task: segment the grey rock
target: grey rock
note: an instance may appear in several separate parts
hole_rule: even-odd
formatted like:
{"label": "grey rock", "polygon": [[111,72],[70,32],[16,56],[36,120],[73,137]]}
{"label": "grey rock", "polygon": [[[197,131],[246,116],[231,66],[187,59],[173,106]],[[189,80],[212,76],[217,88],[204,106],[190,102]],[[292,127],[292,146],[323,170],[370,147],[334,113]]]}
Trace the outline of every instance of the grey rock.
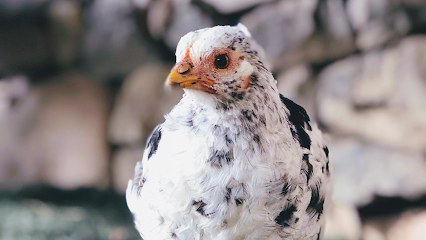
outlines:
{"label": "grey rock", "polygon": [[115,189],[118,193],[124,194],[127,188],[129,180],[133,178],[134,174],[134,170],[137,162],[141,160],[143,155],[144,149],[143,147],[138,147],[134,148],[122,148],[117,151],[113,156],[111,170],[112,168],[112,182]]}
{"label": "grey rock", "polygon": [[279,91],[285,96],[290,99],[296,102],[305,108],[311,118],[313,118],[316,116],[315,111],[315,95],[316,83],[313,79],[311,70],[308,65],[304,64],[300,64],[302,65],[297,65],[279,73],[277,76],[278,86]]}
{"label": "grey rock", "polygon": [[362,239],[367,240],[386,240],[385,234],[380,227],[381,226],[377,226],[377,224],[372,224],[369,222],[368,222],[363,225]]}
{"label": "grey rock", "polygon": [[50,35],[55,61],[60,67],[67,67],[74,63],[79,56],[80,48],[80,44],[82,21],[81,17],[82,13],[78,2],[69,0],[61,0],[59,1],[53,1],[49,8],[49,15]]}
{"label": "grey rock", "polygon": [[151,0],[131,0],[132,4],[137,8],[142,10],[146,10],[151,2],[153,1]]}
{"label": "grey rock", "polygon": [[369,50],[378,48],[393,40],[400,38],[410,30],[410,23],[406,14],[401,7],[395,7],[394,1],[388,0],[380,0],[376,1],[364,0],[349,0],[347,4],[347,14],[353,27],[357,33],[357,40],[356,40],[358,48],[365,50]]}
{"label": "grey rock", "polygon": [[361,221],[356,207],[350,204],[341,202],[333,202],[326,212],[326,217],[324,233],[324,239],[335,239],[356,240],[360,239],[361,233],[362,232]]}
{"label": "grey rock", "polygon": [[426,228],[425,230],[426,222],[426,211],[423,209],[413,210],[404,212],[395,223],[391,225],[389,230],[387,232],[387,239],[392,240],[419,240],[423,239],[426,233]]}
{"label": "grey rock", "polygon": [[94,51],[86,51],[86,55],[85,59],[90,72],[92,74],[102,81],[107,81],[115,77],[126,76],[141,65],[145,64],[153,60],[146,50],[143,44],[134,32],[126,41],[123,45],[117,48],[111,48],[108,46],[98,48]]}
{"label": "grey rock", "polygon": [[[321,62],[330,59],[345,56],[351,53],[355,50],[355,42],[349,20],[346,14],[345,6],[343,0],[330,0],[326,1],[280,1],[273,3],[260,6],[242,17],[241,22],[246,25],[251,32],[253,36],[265,50],[267,56],[273,64],[271,68],[275,71],[286,70],[301,64],[308,64],[314,62]],[[317,19],[314,20],[314,16],[317,12]]]}
{"label": "grey rock", "polygon": [[120,76],[124,76],[142,64],[152,60],[138,34],[132,14],[134,7],[130,0],[117,1],[115,0],[108,0],[104,1],[95,1],[85,20],[88,25],[83,37],[84,45],[84,60],[92,74],[103,80],[111,77]]}
{"label": "grey rock", "polygon": [[426,232],[424,227],[426,223],[426,210],[419,208],[412,208],[398,214],[388,214],[385,216],[381,216],[370,219],[365,222],[363,228],[363,239],[368,240],[419,240],[423,239]]}
{"label": "grey rock", "polygon": [[358,136],[365,140],[379,144],[406,150],[422,151],[426,150],[426,76],[424,70],[425,62],[422,57],[426,50],[425,45],[426,39],[422,37],[410,37],[403,40],[397,47],[379,52],[373,52],[359,56],[351,57],[337,62],[329,66],[320,74],[317,98],[318,106],[318,115],[321,121],[334,133],[354,136]]}
{"label": "grey rock", "polygon": [[311,75],[310,68],[306,65],[299,65],[284,71],[280,74],[279,75],[277,79],[278,83],[278,88],[281,93],[288,98],[293,99],[297,98],[301,90],[300,89],[302,85],[310,79]]}
{"label": "grey rock", "polygon": [[0,119],[0,142],[5,143],[0,145],[0,185],[4,188],[23,186],[30,184],[44,183],[63,188],[92,187],[106,187],[109,182],[108,169],[108,148],[105,134],[108,105],[99,87],[82,74],[66,74],[55,78],[58,83],[52,85],[28,89],[27,94],[17,99],[11,108]]}
{"label": "grey rock", "polygon": [[391,197],[401,197],[411,199],[419,197],[426,194],[426,163],[421,152],[413,152],[399,151],[384,147],[364,143],[351,139],[336,139],[329,144],[330,154],[330,159],[333,175],[333,200],[346,203],[357,206],[362,206],[371,202],[374,196]]}
{"label": "grey rock", "polygon": [[126,79],[113,109],[108,129],[108,137],[109,141],[117,144],[135,146],[142,146],[154,127],[164,119],[163,115],[170,111],[175,104],[179,101],[184,91],[181,90],[166,92],[164,86],[168,74],[171,68],[163,65],[147,65],[137,69],[131,74]]}
{"label": "grey rock", "polygon": [[103,1],[95,1],[91,8],[87,19],[90,24],[88,38],[88,49],[92,51],[99,47],[103,47],[106,46],[115,49],[122,47],[135,28],[134,23],[129,16],[134,9],[131,0],[124,0],[120,1],[114,0],[105,0]]}
{"label": "grey rock", "polygon": [[274,0],[235,0],[231,1],[225,0],[202,0],[206,3],[212,6],[219,12],[223,14],[228,14],[246,9],[251,7],[269,2],[271,2]]}
{"label": "grey rock", "polygon": [[345,6],[342,0],[326,0],[320,5],[320,9],[321,15],[325,25],[325,28],[330,37],[336,39],[351,39],[352,35],[351,27],[345,10]]}
{"label": "grey rock", "polygon": [[285,53],[292,49],[297,47],[302,41],[311,36],[315,29],[313,14],[317,6],[317,0],[302,0],[300,1],[280,1],[276,3],[262,5],[242,17],[241,21],[248,29],[254,38],[265,50],[267,57],[273,62],[281,57]]}
{"label": "grey rock", "polygon": [[6,118],[10,112],[14,108],[16,104],[21,102],[27,95],[30,87],[29,86],[28,79],[24,76],[16,76],[8,78],[2,79],[0,81],[0,119]]}
{"label": "grey rock", "polygon": [[312,38],[306,45],[316,45],[315,41],[318,41],[322,42],[323,48],[323,52],[316,56],[311,56],[312,60],[310,61],[321,61],[347,55],[353,52],[355,48],[355,43],[352,30],[345,10],[345,6],[342,0],[328,0],[320,3],[319,8],[322,25],[322,31],[316,34],[320,36],[320,38]]}
{"label": "grey rock", "polygon": [[173,13],[173,4],[172,0],[159,0],[155,1],[151,1],[151,3],[148,7],[147,16],[147,20],[148,28],[150,33],[154,38],[158,38],[162,37],[165,33],[168,24]]}
{"label": "grey rock", "polygon": [[175,49],[181,37],[182,37],[189,32],[204,28],[211,27],[213,26],[213,21],[204,13],[200,9],[194,5],[188,0],[183,0],[179,1],[175,0],[173,3],[173,14],[170,20],[170,22],[165,34],[165,42],[170,49]]}

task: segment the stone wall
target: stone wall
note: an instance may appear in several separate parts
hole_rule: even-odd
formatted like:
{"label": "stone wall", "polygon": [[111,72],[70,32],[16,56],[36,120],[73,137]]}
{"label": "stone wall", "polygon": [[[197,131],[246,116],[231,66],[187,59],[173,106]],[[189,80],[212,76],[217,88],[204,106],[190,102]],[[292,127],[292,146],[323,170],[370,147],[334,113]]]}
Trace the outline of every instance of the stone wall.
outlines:
{"label": "stone wall", "polygon": [[328,214],[327,239],[362,239],[366,240],[399,239],[422,239],[425,235],[426,217],[426,1],[420,0],[191,0],[37,0],[0,0],[0,130],[0,189],[13,189],[39,184],[46,184],[68,190],[84,187],[107,188],[112,186],[118,193],[124,193],[128,179],[132,177],[135,163],[141,159],[146,138],[163,117],[179,100],[182,94],[182,90],[165,91],[163,87],[165,79],[174,62],[174,50],[181,36],[196,29],[218,25],[244,23],[265,51],[269,67],[276,77],[281,92],[304,107],[322,129],[328,142],[333,175],[333,205]]}

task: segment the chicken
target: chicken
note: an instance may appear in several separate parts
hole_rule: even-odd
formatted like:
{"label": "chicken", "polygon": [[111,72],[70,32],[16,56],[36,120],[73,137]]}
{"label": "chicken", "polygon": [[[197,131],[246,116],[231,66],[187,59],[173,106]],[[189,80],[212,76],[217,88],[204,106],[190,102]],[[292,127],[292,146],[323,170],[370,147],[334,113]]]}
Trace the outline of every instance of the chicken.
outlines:
{"label": "chicken", "polygon": [[126,195],[128,206],[134,217],[135,226],[145,240],[165,239],[198,240],[222,239],[237,240],[261,239],[266,240],[291,239],[319,239],[323,222],[324,203],[326,199],[329,176],[328,149],[323,142],[321,133],[309,117],[304,109],[279,93],[273,76],[264,65],[260,56],[262,50],[254,41],[246,28],[241,24],[235,26],[218,26],[191,32],[181,38],[176,51],[177,62],[166,81],[170,84],[179,84],[185,92],[181,100],[166,117],[165,122],[157,126],[148,140],[142,161],[136,165],[134,180],[129,182]]}

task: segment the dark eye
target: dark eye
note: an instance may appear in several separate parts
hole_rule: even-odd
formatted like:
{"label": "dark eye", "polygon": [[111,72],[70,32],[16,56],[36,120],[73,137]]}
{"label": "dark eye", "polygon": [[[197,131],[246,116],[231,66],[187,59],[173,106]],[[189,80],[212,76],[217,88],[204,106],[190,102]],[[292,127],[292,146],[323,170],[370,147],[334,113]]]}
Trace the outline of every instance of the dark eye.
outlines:
{"label": "dark eye", "polygon": [[228,67],[229,63],[229,59],[227,55],[225,54],[221,54],[215,57],[215,59],[214,64],[216,68],[223,69],[227,67]]}

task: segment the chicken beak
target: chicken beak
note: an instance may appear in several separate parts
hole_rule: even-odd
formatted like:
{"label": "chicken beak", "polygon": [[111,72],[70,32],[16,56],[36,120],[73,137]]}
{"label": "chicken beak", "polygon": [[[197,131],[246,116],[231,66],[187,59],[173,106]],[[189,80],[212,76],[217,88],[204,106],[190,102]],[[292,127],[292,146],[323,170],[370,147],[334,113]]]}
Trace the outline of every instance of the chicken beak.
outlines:
{"label": "chicken beak", "polygon": [[202,76],[199,76],[199,74],[193,74],[191,70],[192,68],[191,64],[185,61],[183,62],[177,63],[171,71],[167,79],[167,84],[171,85],[172,84],[179,84],[181,88],[188,89],[194,89],[202,91],[213,94],[217,92],[213,87],[215,82]]}

